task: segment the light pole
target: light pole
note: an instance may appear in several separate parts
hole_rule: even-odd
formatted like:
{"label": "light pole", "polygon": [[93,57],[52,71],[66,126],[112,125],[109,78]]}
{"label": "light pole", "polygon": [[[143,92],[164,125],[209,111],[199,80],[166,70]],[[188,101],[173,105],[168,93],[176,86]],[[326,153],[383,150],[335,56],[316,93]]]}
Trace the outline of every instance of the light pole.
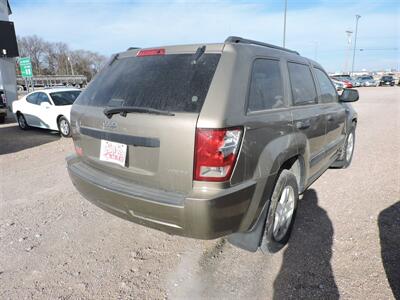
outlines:
{"label": "light pole", "polygon": [[68,55],[67,59],[70,65],[71,69],[71,72],[73,76],[74,74],[73,67],[69,56]]}
{"label": "light pole", "polygon": [[349,30],[348,30],[346,31],[345,31],[347,35],[347,43],[348,49],[346,50],[345,59],[344,72],[348,72],[349,76],[350,74],[348,67],[349,56],[351,52],[351,45],[352,39],[351,41],[351,36],[353,32]]}
{"label": "light pole", "polygon": [[285,47],[286,33],[286,22],[287,6],[287,0],[285,0],[284,18],[283,34],[283,47]]}
{"label": "light pole", "polygon": [[351,73],[353,76],[354,70],[355,57],[356,49],[357,38],[358,28],[358,22],[360,17],[361,19],[361,16],[360,15],[356,15],[356,20],[355,37],[354,42],[353,55],[352,66]]}

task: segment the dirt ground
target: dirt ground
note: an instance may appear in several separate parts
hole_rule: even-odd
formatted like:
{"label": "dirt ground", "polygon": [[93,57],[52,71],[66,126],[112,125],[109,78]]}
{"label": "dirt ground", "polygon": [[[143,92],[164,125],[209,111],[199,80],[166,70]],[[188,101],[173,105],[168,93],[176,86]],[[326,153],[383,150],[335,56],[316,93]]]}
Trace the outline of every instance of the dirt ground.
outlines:
{"label": "dirt ground", "polygon": [[41,130],[21,131],[11,118],[8,123],[0,126],[0,299],[273,299],[303,298],[308,299],[393,299],[395,293],[400,300],[400,87],[360,89],[361,100],[354,105],[359,114],[355,154],[351,168],[344,170],[328,170],[304,195],[300,203],[294,231],[287,247],[275,255],[264,255],[260,252],[250,253],[232,246],[225,239],[201,241],[172,236],[125,221],[100,210],[81,197],[70,182],[64,158],[73,151],[72,140],[61,138],[57,133]]}

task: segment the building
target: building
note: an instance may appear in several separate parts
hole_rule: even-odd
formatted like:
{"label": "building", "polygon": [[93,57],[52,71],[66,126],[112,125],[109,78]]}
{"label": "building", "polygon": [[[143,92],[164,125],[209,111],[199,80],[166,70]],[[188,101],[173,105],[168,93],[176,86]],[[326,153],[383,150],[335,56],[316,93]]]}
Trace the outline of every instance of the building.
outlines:
{"label": "building", "polygon": [[9,23],[9,16],[12,12],[8,0],[0,0],[0,70],[0,87],[4,92],[5,96],[7,100],[8,106],[9,111],[11,111],[12,102],[17,99],[16,72],[15,65],[16,67],[16,58],[18,55],[18,50],[17,45],[15,39],[15,33],[13,23]]}

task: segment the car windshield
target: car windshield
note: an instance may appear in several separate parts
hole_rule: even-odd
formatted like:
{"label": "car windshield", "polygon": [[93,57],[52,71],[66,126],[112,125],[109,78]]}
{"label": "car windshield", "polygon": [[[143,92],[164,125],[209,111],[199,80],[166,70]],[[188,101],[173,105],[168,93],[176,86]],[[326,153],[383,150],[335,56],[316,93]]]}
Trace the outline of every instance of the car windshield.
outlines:
{"label": "car windshield", "polygon": [[81,92],[81,91],[76,90],[78,91],[62,91],[50,93],[50,95],[53,101],[56,106],[71,105],[72,105],[77,98]]}
{"label": "car windshield", "polygon": [[392,76],[384,76],[383,75],[382,80],[392,80]]}
{"label": "car windshield", "polygon": [[75,103],[82,105],[110,107],[130,106],[175,112],[200,112],[220,58],[220,54],[204,54],[194,63],[194,54],[173,54],[169,55],[140,57],[130,57],[117,59],[99,73]]}

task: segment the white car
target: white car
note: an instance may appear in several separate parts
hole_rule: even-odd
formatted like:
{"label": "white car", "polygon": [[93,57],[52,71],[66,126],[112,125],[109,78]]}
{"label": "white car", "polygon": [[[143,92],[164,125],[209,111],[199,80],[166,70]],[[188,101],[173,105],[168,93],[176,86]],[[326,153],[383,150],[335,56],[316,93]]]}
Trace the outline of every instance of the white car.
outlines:
{"label": "white car", "polygon": [[35,91],[25,96],[18,100],[13,102],[12,107],[20,128],[24,130],[28,129],[30,127],[39,127],[59,131],[65,137],[69,137],[71,133],[70,120],[70,113],[72,105],[81,92],[80,89],[70,88],[56,89],[48,89]]}

